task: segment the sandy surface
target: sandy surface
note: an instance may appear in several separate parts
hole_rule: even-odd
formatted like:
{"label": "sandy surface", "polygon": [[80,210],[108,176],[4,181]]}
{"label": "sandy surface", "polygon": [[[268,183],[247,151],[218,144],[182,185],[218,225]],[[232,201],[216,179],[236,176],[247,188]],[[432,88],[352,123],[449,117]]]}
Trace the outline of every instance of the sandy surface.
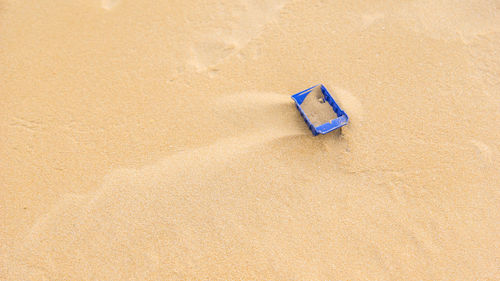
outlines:
{"label": "sandy surface", "polygon": [[[500,14],[498,1],[270,1],[229,0],[219,1],[45,0],[31,1],[0,0],[0,280],[132,280],[201,279],[389,280],[499,280],[500,266]],[[323,82],[351,119],[343,131],[313,138],[289,95]]]}

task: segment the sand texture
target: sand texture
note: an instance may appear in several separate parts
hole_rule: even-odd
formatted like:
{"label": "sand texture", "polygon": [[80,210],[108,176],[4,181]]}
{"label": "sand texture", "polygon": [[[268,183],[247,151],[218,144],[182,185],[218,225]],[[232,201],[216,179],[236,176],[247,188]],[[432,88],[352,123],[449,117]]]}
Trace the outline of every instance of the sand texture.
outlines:
{"label": "sand texture", "polygon": [[[0,0],[0,280],[500,280],[500,6],[498,1],[423,1],[183,0],[162,1],[144,0],[48,0],[28,1]],[[289,96],[322,82],[349,117],[349,124],[339,132],[313,137]]]}

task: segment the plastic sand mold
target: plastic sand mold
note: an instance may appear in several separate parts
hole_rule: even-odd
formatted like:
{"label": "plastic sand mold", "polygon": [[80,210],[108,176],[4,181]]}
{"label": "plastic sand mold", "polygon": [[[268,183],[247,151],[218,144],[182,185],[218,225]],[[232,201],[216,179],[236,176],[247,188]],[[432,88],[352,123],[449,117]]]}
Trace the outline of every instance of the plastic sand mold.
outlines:
{"label": "plastic sand mold", "polygon": [[348,122],[348,116],[338,105],[323,84],[319,84],[302,91],[293,95],[292,98],[295,102],[298,110],[304,119],[312,133],[315,136],[319,134],[325,134],[337,129],[347,124]]}

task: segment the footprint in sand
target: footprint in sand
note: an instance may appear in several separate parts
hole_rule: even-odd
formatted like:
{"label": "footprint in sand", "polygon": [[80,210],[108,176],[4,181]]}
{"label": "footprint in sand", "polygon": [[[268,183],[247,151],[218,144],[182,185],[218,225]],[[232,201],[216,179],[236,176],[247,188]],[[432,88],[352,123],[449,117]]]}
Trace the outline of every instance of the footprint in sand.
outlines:
{"label": "footprint in sand", "polygon": [[238,0],[231,4],[232,9],[224,13],[214,12],[212,22],[218,22],[217,28],[207,25],[194,34],[193,41],[188,48],[189,58],[186,64],[197,72],[205,71],[233,54],[237,53],[259,34],[267,23],[277,17],[277,16],[287,0],[261,1]]}
{"label": "footprint in sand", "polygon": [[[115,26],[124,34],[123,41],[132,43],[134,51],[152,55],[144,56],[144,64],[153,64],[167,74],[172,81],[185,72],[207,72],[210,77],[216,76],[217,72],[213,71],[221,61],[238,53],[260,34],[267,24],[277,18],[281,9],[288,0],[227,0],[217,1],[212,5],[207,5],[206,1],[199,0],[183,1],[176,2],[175,5],[160,1],[148,1],[141,3],[130,1],[124,2],[120,0],[101,0],[101,7],[106,10],[111,10],[115,12],[113,17],[109,17],[109,24]],[[144,34],[144,38],[138,43],[136,38],[129,38],[126,34],[134,34],[134,32]],[[149,14],[137,13],[138,8],[144,9]],[[117,48],[123,47],[117,43]],[[142,24],[129,24],[136,22]]]}

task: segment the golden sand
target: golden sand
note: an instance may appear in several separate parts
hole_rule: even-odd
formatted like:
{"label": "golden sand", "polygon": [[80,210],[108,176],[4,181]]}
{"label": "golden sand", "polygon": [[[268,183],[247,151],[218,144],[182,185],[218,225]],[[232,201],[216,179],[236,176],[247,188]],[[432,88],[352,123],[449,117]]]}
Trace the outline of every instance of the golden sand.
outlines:
{"label": "golden sand", "polygon": [[[24,1],[0,0],[0,280],[184,280],[197,279],[242,280],[496,280],[500,275],[500,172],[500,54],[500,24],[498,1],[368,1],[237,0],[209,1],[55,0]],[[349,124],[339,133],[313,137],[289,96],[318,83],[323,83],[350,117]]]}

